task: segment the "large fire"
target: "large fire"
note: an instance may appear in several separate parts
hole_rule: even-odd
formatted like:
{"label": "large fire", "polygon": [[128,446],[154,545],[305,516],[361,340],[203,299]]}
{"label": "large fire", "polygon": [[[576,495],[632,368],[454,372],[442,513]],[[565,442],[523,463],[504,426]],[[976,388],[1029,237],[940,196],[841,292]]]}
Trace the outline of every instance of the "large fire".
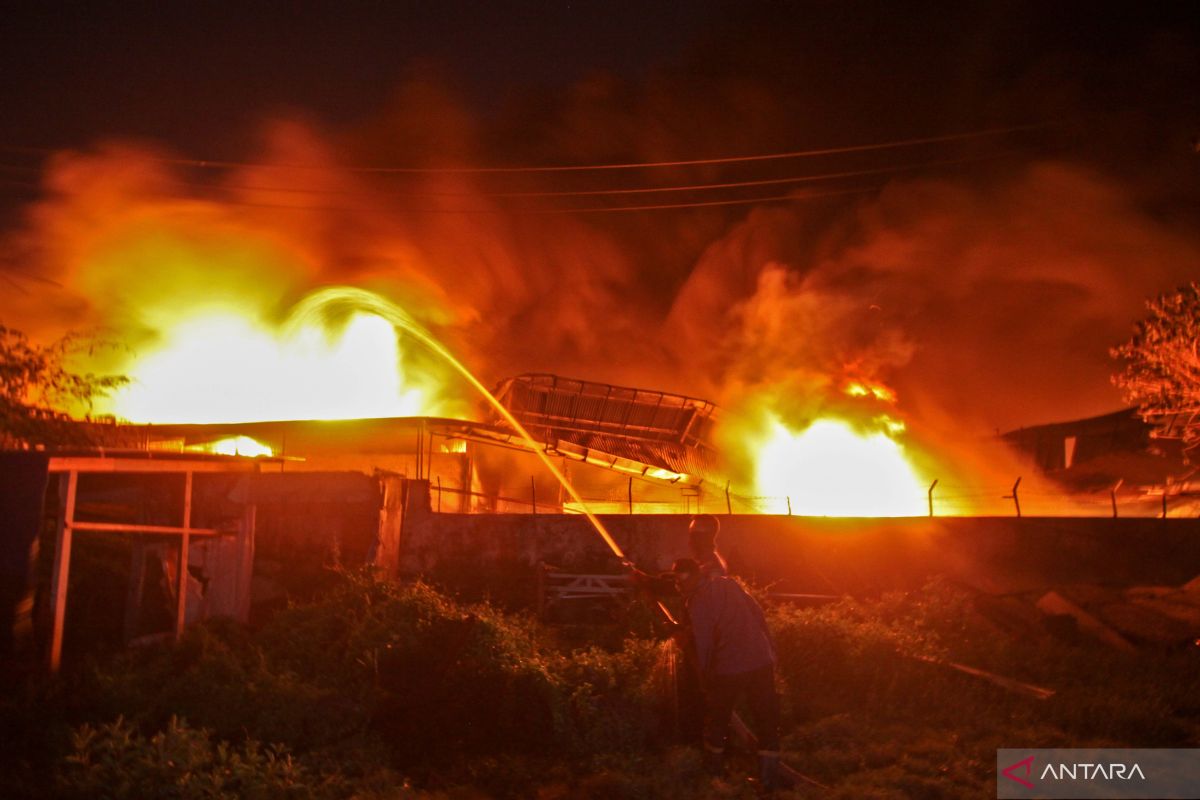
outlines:
{"label": "large fire", "polygon": [[876,431],[862,433],[846,421],[832,418],[818,419],[802,430],[794,431],[773,415],[768,415],[765,440],[753,443],[756,491],[764,497],[767,513],[793,513],[812,516],[912,516],[925,513],[925,487],[909,461],[903,444],[893,438],[894,430],[885,425]]}
{"label": "large fire", "polygon": [[[791,395],[775,386],[760,387],[725,416],[722,447],[740,458],[741,470],[755,493],[755,505],[764,513],[792,514],[809,516],[915,516],[929,513],[929,478],[918,464],[929,467],[929,459],[906,444],[906,425],[896,415],[896,392],[876,381],[850,380],[838,391],[834,382],[797,385]],[[823,397],[806,415],[796,412],[797,394],[804,394],[804,386]]]}
{"label": "large fire", "polygon": [[[435,376],[406,376],[400,336],[386,299],[358,289],[327,289],[301,300],[283,322],[274,325],[253,312],[252,306],[194,313],[161,330],[153,350],[136,354],[126,367],[131,382],[111,398],[111,411],[120,418],[142,423],[210,423],[438,415],[445,411]],[[910,516],[926,513],[926,489],[901,441],[905,426],[884,413],[856,423],[834,416],[819,417],[805,426],[790,426],[769,407],[754,424],[742,425],[741,443],[753,465],[753,488],[761,512],[819,516]],[[880,385],[851,381],[843,391],[865,408],[897,402],[893,391]],[[224,440],[211,448],[216,452],[244,455],[270,454],[270,449],[246,438]]]}
{"label": "large fire", "polygon": [[[544,359],[554,364],[587,350],[602,325],[573,311],[607,297],[590,282],[613,278],[587,257],[568,283],[581,291],[557,301],[568,313],[530,316],[521,311],[562,279],[528,264],[574,265],[576,253],[592,253],[592,239],[563,236],[552,258],[518,259],[505,230],[473,219],[470,226],[416,224],[395,213],[353,215],[364,242],[315,222],[324,215],[280,216],[268,208],[234,213],[219,203],[172,195],[171,170],[152,158],[119,150],[109,154],[66,158],[57,168],[55,185],[71,190],[49,201],[40,216],[49,252],[69,269],[63,282],[78,292],[91,322],[113,332],[121,348],[113,363],[88,364],[89,371],[128,376],[130,382],[92,411],[136,423],[227,423],[421,416],[461,417],[477,398],[456,372],[450,349],[416,335],[407,312],[382,295],[333,283],[374,285],[440,325],[481,325],[477,339],[501,340],[500,354],[542,357],[535,347],[560,348]],[[826,374],[837,371],[819,349],[781,350],[779,340],[794,341],[786,321],[824,319],[830,304],[774,267],[764,274],[761,302],[746,305],[736,351],[748,365],[769,352],[772,363],[805,364],[801,392],[845,395],[818,415],[772,414],[769,403],[742,417],[738,433],[722,446],[744,465],[675,487],[682,475],[647,469],[637,477],[687,494],[686,504],[716,503],[731,509],[739,495],[766,498],[737,509],[813,515],[912,515],[926,512],[926,483],[890,414],[896,395],[858,370],[843,370],[856,380],[836,390]],[[260,443],[237,438],[203,445],[216,452],[252,455],[270,452]],[[330,166],[326,177],[338,188],[360,184]],[[286,313],[279,301],[321,285]],[[617,324],[616,333],[651,330],[644,319],[637,326]],[[830,337],[821,326],[801,338],[816,343]],[[762,390],[778,396],[784,378],[768,381]],[[707,489],[717,478],[728,487],[723,494]]]}
{"label": "large fire", "polygon": [[316,312],[310,303],[302,302],[284,323],[275,327],[245,312],[223,311],[182,320],[162,333],[159,345],[151,352],[136,354],[126,370],[131,382],[112,398],[111,413],[135,423],[207,423],[313,419],[343,419],[437,414],[441,409],[433,391],[405,376],[397,332],[390,321],[367,311],[355,311],[343,320],[331,320]]}

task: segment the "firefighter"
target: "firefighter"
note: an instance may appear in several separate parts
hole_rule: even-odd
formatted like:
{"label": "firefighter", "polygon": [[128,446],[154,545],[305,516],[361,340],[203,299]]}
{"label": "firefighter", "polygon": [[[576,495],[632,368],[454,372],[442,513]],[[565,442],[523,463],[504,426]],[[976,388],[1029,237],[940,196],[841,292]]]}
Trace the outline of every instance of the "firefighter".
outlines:
{"label": "firefighter", "polygon": [[728,576],[728,564],[717,548],[717,539],[720,529],[720,522],[715,516],[708,514],[693,516],[688,527],[689,549],[693,558],[697,561],[703,574],[710,576]]}
{"label": "firefighter", "polygon": [[682,558],[674,563],[672,571],[676,585],[686,604],[688,633],[694,650],[696,667],[704,692],[704,751],[706,768],[715,775],[723,772],[726,746],[735,704],[744,696],[753,716],[759,743],[758,777],[761,789],[770,790],[779,784],[779,701],[774,682],[775,648],[761,608],[736,581],[723,574],[708,573],[696,559]]}
{"label": "firefighter", "polygon": [[[704,695],[694,655],[685,630],[676,634],[680,647],[682,661],[675,686],[678,730],[682,741],[700,746],[703,742],[704,720]],[[705,576],[728,576],[727,563],[717,548],[717,538],[720,528],[719,520],[714,516],[705,514],[692,517],[688,529],[688,549]],[[673,572],[655,576],[646,573],[631,565],[634,585],[651,596],[658,598],[679,596]]]}

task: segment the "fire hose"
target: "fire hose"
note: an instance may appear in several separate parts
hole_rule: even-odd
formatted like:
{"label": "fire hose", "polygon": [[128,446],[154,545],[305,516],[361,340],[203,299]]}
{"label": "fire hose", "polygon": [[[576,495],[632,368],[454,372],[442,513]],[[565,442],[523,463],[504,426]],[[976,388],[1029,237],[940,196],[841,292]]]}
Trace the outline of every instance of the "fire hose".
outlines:
{"label": "fire hose", "polygon": [[[620,563],[632,572],[636,568],[596,515],[591,511],[575,489],[526,429],[506,407],[480,382],[478,378],[439,341],[404,309],[369,292],[352,287],[330,287],[310,296],[307,300],[306,314],[331,303],[337,302],[373,311],[404,330],[446,361],[470,383],[499,415],[529,444],[533,452],[560,484],[581,507],[585,516]],[[735,712],[733,718],[734,731],[756,751],[757,744],[752,734]],[[825,788],[820,784],[781,763],[780,773],[795,784],[802,782]],[[661,600],[656,600],[657,608],[663,619],[673,626],[679,624]]]}
{"label": "fire hose", "polygon": [[[735,710],[731,719],[731,732],[743,747],[751,752],[759,750],[757,737]],[[807,785],[828,791],[829,787],[795,769],[780,760],[779,767],[779,775],[792,787]],[[603,531],[603,538],[613,553],[632,574],[639,574],[640,570],[629,560],[616,542],[607,531]],[[679,628],[679,623],[662,600],[655,598],[655,606],[663,620],[672,628]],[[699,667],[698,660],[694,657],[685,660],[698,675]],[[671,678],[675,679],[674,663],[672,663]]]}

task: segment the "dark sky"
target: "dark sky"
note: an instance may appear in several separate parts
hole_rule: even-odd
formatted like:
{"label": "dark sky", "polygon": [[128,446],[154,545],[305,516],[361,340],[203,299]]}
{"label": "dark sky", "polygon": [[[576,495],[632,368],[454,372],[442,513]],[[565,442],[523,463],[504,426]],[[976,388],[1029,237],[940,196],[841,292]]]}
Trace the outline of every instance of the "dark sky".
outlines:
{"label": "dark sky", "polygon": [[538,88],[559,91],[592,71],[610,71],[635,82],[658,70],[701,85],[722,77],[749,77],[807,102],[794,113],[823,117],[827,135],[850,139],[927,126],[950,128],[991,119],[1021,122],[1106,108],[1109,112],[1187,105],[1196,116],[1198,16],[1187,3],[871,3],[851,2],[731,3],[574,2],[72,3],[9,3],[0,43],[0,144],[39,147],[81,146],[114,133],[162,140],[200,157],[233,157],[258,119],[281,110],[303,111],[332,124],[347,124],[375,113],[414,64],[430,65],[458,86],[482,112],[494,109],[503,98]]}
{"label": "dark sky", "polygon": [[343,123],[373,113],[414,63],[428,63],[445,72],[483,106],[510,86],[563,86],[592,69],[613,70],[632,77],[654,62],[674,58],[719,12],[688,4],[596,3],[486,3],[480,2],[198,3],[180,2],[101,4],[12,3],[8,11],[0,54],[0,103],[4,108],[4,143],[52,146],[79,145],[110,134],[147,136],[226,158],[247,126],[278,110],[304,110],[326,120]]}

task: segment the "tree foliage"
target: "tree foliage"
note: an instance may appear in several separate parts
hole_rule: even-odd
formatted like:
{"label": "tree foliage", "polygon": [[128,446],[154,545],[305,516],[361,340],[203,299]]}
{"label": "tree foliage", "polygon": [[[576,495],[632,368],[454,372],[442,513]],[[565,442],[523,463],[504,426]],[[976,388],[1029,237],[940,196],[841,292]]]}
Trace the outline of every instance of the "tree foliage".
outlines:
{"label": "tree foliage", "polygon": [[1183,439],[1190,447],[1200,443],[1200,283],[1194,282],[1147,302],[1149,316],[1136,324],[1132,338],[1111,351],[1113,357],[1124,360],[1124,370],[1113,377],[1114,383],[1123,390],[1126,401],[1137,405],[1143,418],[1159,426],[1159,434]]}
{"label": "tree foliage", "polygon": [[95,399],[126,382],[125,378],[117,376],[98,376],[91,373],[78,374],[65,365],[70,356],[87,345],[79,336],[69,335],[48,346],[35,345],[20,331],[0,325],[0,448],[20,448],[91,443],[87,428],[80,425],[67,413],[67,409],[77,409],[90,416]]}

